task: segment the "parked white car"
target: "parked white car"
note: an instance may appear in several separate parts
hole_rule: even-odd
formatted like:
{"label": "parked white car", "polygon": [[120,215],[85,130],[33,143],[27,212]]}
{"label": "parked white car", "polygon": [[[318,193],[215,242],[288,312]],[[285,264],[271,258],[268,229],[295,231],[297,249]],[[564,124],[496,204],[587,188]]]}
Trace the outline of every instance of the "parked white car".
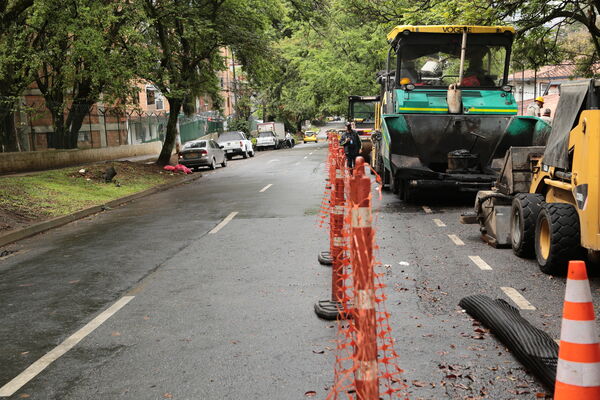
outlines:
{"label": "parked white car", "polygon": [[279,140],[274,133],[269,131],[270,132],[259,132],[258,134],[256,146],[257,150],[261,150],[270,148],[275,149],[279,148]]}
{"label": "parked white car", "polygon": [[222,132],[218,138],[217,143],[222,146],[227,158],[230,159],[235,156],[238,155],[244,158],[253,157],[255,153],[251,141],[247,139],[244,133],[239,131]]}

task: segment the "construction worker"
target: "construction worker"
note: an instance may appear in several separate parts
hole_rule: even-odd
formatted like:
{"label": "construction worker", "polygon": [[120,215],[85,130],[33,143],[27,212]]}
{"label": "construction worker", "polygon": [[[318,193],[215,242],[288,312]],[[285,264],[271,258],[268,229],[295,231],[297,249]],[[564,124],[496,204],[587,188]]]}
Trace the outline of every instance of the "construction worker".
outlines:
{"label": "construction worker", "polygon": [[551,111],[549,108],[545,108],[543,112],[543,115],[539,118],[541,119],[546,122],[546,123],[551,124],[552,120],[551,115]]}
{"label": "construction worker", "polygon": [[540,117],[541,115],[541,108],[543,107],[544,103],[544,98],[541,96],[537,96],[539,97],[536,97],[534,102],[528,106],[526,114],[528,116],[533,116]]}
{"label": "construction worker", "polygon": [[361,142],[360,137],[356,131],[352,127],[352,123],[348,122],[346,124],[346,130],[340,139],[340,145],[344,147],[344,150],[347,161],[348,168],[352,171],[354,167],[356,157],[359,155],[361,148]]}

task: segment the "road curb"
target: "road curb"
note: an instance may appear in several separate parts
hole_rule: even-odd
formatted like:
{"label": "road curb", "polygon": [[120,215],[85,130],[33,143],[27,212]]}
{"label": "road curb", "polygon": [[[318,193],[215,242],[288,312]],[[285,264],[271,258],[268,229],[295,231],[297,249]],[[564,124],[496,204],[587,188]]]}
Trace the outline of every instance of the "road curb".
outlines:
{"label": "road curb", "polygon": [[189,176],[187,176],[177,181],[164,184],[136,193],[110,201],[104,204],[90,207],[77,212],[38,223],[0,235],[0,246],[3,246],[66,224],[107,210],[152,194],[160,192],[185,183],[193,181],[202,177],[202,173],[196,173]]}

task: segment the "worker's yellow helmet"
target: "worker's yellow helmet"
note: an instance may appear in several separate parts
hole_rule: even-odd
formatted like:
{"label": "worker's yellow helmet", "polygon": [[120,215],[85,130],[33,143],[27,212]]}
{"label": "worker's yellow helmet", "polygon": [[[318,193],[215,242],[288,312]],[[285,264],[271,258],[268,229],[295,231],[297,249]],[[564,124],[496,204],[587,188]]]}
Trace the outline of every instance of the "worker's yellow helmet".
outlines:
{"label": "worker's yellow helmet", "polygon": [[401,78],[400,83],[402,85],[406,85],[410,83],[411,83],[411,82],[410,78],[404,77],[405,78]]}
{"label": "worker's yellow helmet", "polygon": [[544,98],[541,96],[539,96],[535,98],[535,101],[540,101],[538,102],[544,103]]}

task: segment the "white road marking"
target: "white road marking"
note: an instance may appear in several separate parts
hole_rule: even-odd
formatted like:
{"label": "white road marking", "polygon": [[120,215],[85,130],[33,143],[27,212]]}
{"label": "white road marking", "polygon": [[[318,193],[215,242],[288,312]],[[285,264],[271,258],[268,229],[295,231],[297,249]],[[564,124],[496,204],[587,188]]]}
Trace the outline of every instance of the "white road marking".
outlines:
{"label": "white road marking", "polygon": [[116,313],[136,296],[124,296],[103,312],[87,324],[56,347],[35,362],[9,382],[0,388],[0,397],[7,397],[11,396],[52,363],[71,349],[103,323]]}
{"label": "white road marking", "polygon": [[456,235],[454,234],[448,234],[448,237],[458,246],[462,246],[466,244]]}
{"label": "white road marking", "polygon": [[277,162],[281,160],[278,159],[272,159],[268,161],[267,164],[274,162]]}
{"label": "white road marking", "polygon": [[214,228],[208,233],[210,234],[214,234],[218,232],[234,218],[238,213],[239,212],[231,212],[227,217]]}
{"label": "white road marking", "polygon": [[264,192],[269,189],[272,185],[273,184],[269,184],[267,185],[259,191],[260,193]]}
{"label": "white road marking", "polygon": [[439,227],[446,227],[446,224],[442,221],[439,219],[433,219],[433,222]]}
{"label": "white road marking", "polygon": [[492,270],[491,266],[484,261],[480,256],[469,256],[472,262],[482,270]]}
{"label": "white road marking", "polygon": [[304,159],[307,159],[308,157],[309,156],[304,156]]}
{"label": "white road marking", "polygon": [[314,152],[310,152],[309,155],[312,155],[313,153]]}
{"label": "white road marking", "polygon": [[524,310],[536,310],[536,308],[523,297],[516,289],[509,287],[501,287],[501,290],[520,308]]}
{"label": "white road marking", "polygon": [[431,208],[427,206],[422,206],[422,208],[426,214],[431,214],[432,212]]}

